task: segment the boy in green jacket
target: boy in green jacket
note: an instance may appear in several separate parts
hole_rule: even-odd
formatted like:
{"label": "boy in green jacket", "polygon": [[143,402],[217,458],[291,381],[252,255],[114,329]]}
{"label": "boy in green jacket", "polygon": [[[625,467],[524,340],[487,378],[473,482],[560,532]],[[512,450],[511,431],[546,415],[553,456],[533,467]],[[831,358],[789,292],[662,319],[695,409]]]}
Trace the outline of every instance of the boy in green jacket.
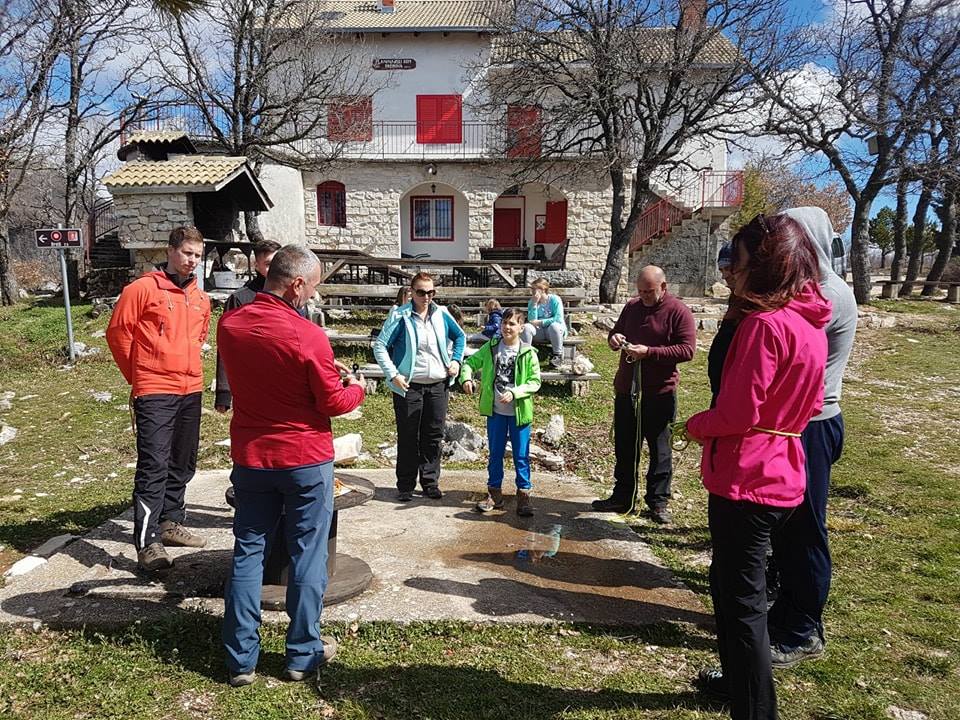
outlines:
{"label": "boy in green jacket", "polygon": [[504,311],[501,324],[501,337],[490,340],[464,362],[459,378],[465,393],[473,394],[478,383],[473,380],[473,374],[478,371],[480,388],[479,411],[487,417],[487,427],[489,451],[487,497],[476,505],[476,511],[485,512],[504,507],[502,490],[504,454],[508,435],[512,446],[517,488],[517,514],[525,518],[535,513],[530,500],[531,487],[529,455],[530,433],[533,416],[533,396],[541,387],[539,361],[535,348],[520,343],[520,334],[525,318],[520,310],[510,308]]}

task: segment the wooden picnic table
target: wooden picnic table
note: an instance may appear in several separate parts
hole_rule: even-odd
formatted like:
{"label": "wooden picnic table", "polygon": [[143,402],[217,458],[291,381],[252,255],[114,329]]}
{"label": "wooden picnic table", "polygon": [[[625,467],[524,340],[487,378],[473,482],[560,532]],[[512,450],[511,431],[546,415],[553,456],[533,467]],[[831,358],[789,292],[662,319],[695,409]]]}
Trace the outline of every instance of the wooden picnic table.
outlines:
{"label": "wooden picnic table", "polygon": [[[497,298],[505,307],[511,304],[525,308],[531,292],[525,287],[468,287],[442,286],[438,288],[437,300],[440,304],[461,303],[472,301],[481,304],[490,298]],[[317,286],[316,291],[318,295],[326,300],[330,298],[351,299],[395,299],[397,286],[370,284],[356,284],[326,283]],[[586,297],[586,290],[580,286],[576,288],[551,288],[551,293],[558,295],[567,307],[582,304]]]}
{"label": "wooden picnic table", "polygon": [[519,270],[522,284],[526,285],[528,271],[540,265],[542,261],[521,259],[513,260],[463,260],[424,258],[413,258],[374,256],[361,251],[339,251],[313,250],[325,267],[321,282],[326,282],[336,273],[345,267],[349,267],[351,279],[359,279],[361,267],[382,270],[387,278],[410,279],[415,273],[412,269],[432,268],[449,269],[453,270],[454,286],[469,285],[473,279],[476,285],[488,285],[491,271],[512,289],[518,286],[516,275]]}

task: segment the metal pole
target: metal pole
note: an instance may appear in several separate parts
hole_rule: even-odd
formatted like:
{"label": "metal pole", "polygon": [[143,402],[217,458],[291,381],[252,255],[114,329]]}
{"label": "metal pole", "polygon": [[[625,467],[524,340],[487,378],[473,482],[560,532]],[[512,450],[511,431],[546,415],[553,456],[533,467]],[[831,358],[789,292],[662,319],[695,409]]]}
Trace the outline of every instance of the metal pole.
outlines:
{"label": "metal pole", "polygon": [[62,248],[58,250],[60,258],[60,263],[62,275],[62,284],[67,326],[69,358],[71,362],[75,362],[75,352],[69,289],[68,282],[68,276],[65,249]]}

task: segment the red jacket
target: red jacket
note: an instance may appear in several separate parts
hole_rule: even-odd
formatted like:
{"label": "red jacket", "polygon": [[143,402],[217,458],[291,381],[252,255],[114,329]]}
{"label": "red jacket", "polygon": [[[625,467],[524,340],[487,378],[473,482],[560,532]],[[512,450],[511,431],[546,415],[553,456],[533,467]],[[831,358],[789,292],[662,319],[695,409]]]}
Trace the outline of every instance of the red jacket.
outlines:
{"label": "red jacket", "polygon": [[203,391],[201,348],[209,332],[210,303],[206,294],[197,287],[195,279],[191,279],[184,288],[178,287],[162,270],[145,274],[125,287],[113,312],[106,334],[107,343],[123,376],[132,387],[134,397],[152,394],[190,394]]}
{"label": "red jacket", "polygon": [[219,323],[217,335],[218,347],[233,396],[233,415],[231,423],[231,453],[234,463],[247,468],[276,469],[312,465],[332,460],[334,456],[330,418],[349,412],[361,404],[364,398],[363,388],[357,384],[345,388],[334,365],[334,356],[327,336],[321,328],[300,316],[293,307],[275,295],[260,292],[252,303],[225,313]]}

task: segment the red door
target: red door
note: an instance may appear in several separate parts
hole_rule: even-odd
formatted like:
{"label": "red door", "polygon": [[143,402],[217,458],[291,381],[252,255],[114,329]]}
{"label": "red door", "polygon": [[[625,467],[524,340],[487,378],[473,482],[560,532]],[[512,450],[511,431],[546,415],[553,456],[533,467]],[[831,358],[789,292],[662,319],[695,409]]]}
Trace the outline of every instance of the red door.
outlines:
{"label": "red door", "polygon": [[521,241],[521,208],[494,208],[494,247],[520,247]]}
{"label": "red door", "polygon": [[548,201],[546,204],[546,225],[544,243],[555,244],[563,243],[567,238],[567,200],[560,201]]}

